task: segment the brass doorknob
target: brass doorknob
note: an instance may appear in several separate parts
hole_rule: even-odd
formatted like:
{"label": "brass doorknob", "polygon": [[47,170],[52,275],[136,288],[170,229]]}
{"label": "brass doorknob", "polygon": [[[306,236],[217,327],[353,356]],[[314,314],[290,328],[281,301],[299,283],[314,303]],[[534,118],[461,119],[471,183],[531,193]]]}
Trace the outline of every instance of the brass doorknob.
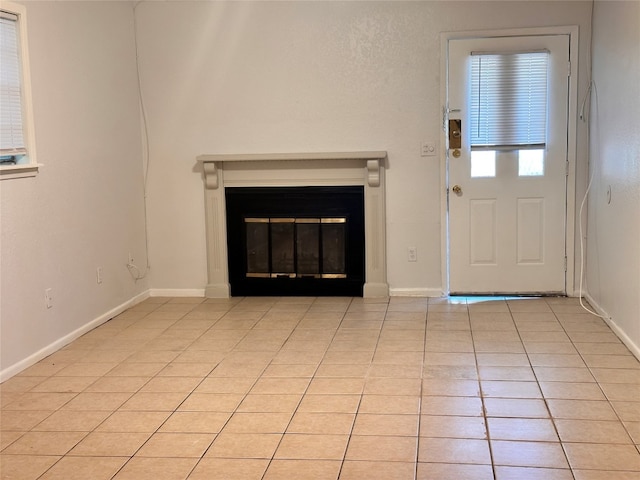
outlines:
{"label": "brass doorknob", "polygon": [[452,190],[455,194],[460,195],[462,194],[462,187],[461,189],[460,185],[454,185],[452,188]]}

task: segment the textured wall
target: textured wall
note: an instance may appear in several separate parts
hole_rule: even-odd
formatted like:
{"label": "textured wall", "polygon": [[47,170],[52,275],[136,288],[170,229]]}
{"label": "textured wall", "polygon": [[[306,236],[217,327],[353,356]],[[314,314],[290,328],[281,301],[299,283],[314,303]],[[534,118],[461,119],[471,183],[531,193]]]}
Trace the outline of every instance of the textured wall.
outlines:
{"label": "textured wall", "polygon": [[[132,5],[122,2],[26,2],[27,11],[35,127],[38,162],[44,165],[35,178],[0,181],[1,236],[0,372],[4,372],[80,328],[148,288],[145,281],[134,283],[125,266],[129,250],[141,260],[144,255],[144,226],[141,141],[135,63]],[[45,308],[44,291],[52,288],[53,308]],[[103,284],[97,285],[95,269],[103,267]]]}
{"label": "textured wall", "polygon": [[587,290],[591,297],[634,344],[636,353],[640,355],[640,132],[639,128],[640,110],[640,2],[595,2],[594,18],[593,79],[596,87],[592,94],[590,121],[591,125],[590,168],[594,178],[588,205],[589,210],[587,244],[588,257],[587,272]]}
{"label": "textured wall", "polygon": [[[149,218],[154,288],[202,288],[206,281],[202,179],[195,167],[195,155],[210,153],[250,153],[369,150],[388,150],[387,191],[388,278],[391,289],[434,293],[442,290],[441,251],[441,163],[437,157],[420,157],[421,141],[441,142],[441,32],[576,24],[588,30],[590,2],[174,2],[142,2],[137,9],[143,94],[149,115],[151,159]],[[578,126],[580,162],[586,159],[586,126]],[[407,262],[408,246],[418,247],[417,263]],[[586,76],[581,72],[580,89],[586,89]],[[584,176],[582,163],[577,170],[580,183]]]}

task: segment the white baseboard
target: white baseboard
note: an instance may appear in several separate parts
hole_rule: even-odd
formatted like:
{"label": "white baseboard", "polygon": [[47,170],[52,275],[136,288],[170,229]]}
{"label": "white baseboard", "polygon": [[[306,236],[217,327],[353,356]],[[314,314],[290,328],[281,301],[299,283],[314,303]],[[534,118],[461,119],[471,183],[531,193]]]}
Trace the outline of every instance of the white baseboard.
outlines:
{"label": "white baseboard", "polygon": [[[389,296],[408,297],[440,297],[444,295],[443,291],[440,289],[418,288],[389,288]],[[206,289],[151,289],[149,292],[151,297],[206,297]],[[227,295],[222,298],[228,298],[228,295]]]}
{"label": "white baseboard", "polygon": [[70,333],[64,336],[24,359],[0,371],[0,382],[3,382],[50,355],[62,348],[81,336],[123,312],[129,308],[143,301],[149,297],[149,291],[145,291],[129,300],[103,314]]}
{"label": "white baseboard", "polygon": [[385,298],[389,296],[389,288],[387,283],[382,283],[366,282],[363,286],[363,298]]}
{"label": "white baseboard", "polygon": [[640,361],[640,345],[635,344],[621,328],[613,321],[608,313],[588,294],[584,292],[584,297],[594,309],[596,313],[602,316],[605,321],[613,331],[627,347],[636,358]]}
{"label": "white baseboard", "polygon": [[153,289],[149,290],[150,296],[153,297],[205,297],[205,288],[201,289]]}
{"label": "white baseboard", "polygon": [[406,297],[440,297],[445,295],[441,289],[426,288],[389,288],[389,296]]}

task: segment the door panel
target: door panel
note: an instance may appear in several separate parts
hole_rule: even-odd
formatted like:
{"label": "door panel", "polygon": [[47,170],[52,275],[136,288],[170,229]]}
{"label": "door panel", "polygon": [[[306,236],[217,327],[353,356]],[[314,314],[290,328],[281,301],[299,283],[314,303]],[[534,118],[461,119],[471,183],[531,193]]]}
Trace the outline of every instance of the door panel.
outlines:
{"label": "door panel", "polygon": [[517,261],[519,265],[532,264],[544,264],[544,237],[545,211],[544,198],[519,198],[517,201]]}
{"label": "door panel", "polygon": [[475,199],[470,201],[469,211],[470,237],[469,235],[470,253],[470,265],[496,265],[496,259],[496,199]]}
{"label": "door panel", "polygon": [[[447,165],[449,196],[449,288],[451,293],[565,293],[567,140],[569,35],[542,35],[536,36],[450,40],[448,48],[448,103],[449,119],[461,120],[460,149],[448,149]],[[547,130],[546,145],[539,147],[517,147],[492,150],[488,148],[472,150],[470,144],[470,99],[471,55],[479,52],[506,53],[527,51],[549,51],[549,64],[547,75]]]}

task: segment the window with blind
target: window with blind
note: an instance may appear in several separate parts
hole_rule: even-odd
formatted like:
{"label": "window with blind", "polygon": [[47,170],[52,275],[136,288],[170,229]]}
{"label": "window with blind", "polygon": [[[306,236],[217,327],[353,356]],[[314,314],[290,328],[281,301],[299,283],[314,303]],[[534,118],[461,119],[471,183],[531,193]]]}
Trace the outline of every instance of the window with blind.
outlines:
{"label": "window with blind", "polygon": [[31,105],[28,87],[28,67],[26,56],[26,23],[24,6],[3,2],[0,12],[0,172],[3,178],[33,174],[37,167],[30,137],[33,133],[33,129],[29,128],[31,123]]}
{"label": "window with blind", "polygon": [[547,80],[549,51],[537,51],[535,52],[484,53],[473,52],[471,56],[469,117],[470,125],[471,177],[496,177],[497,154],[501,152],[517,152],[518,177],[543,177],[547,136]]}
{"label": "window with blind", "polygon": [[472,53],[471,59],[470,98],[470,144],[472,150],[503,150],[544,149],[546,144],[547,116],[547,76],[549,51],[509,53]]}

